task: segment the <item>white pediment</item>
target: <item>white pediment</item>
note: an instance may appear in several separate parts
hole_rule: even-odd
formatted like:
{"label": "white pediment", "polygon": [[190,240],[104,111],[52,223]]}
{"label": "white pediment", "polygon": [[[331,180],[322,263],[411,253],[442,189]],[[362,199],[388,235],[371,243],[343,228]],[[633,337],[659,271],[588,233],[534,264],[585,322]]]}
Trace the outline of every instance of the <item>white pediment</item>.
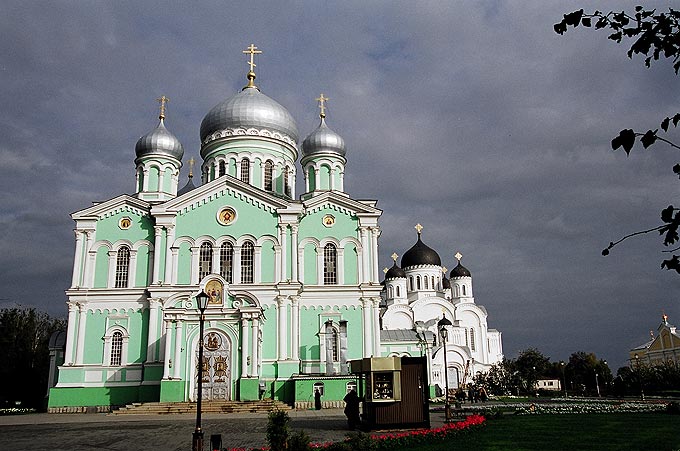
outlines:
{"label": "white pediment", "polygon": [[151,205],[147,202],[126,194],[124,194],[105,201],[100,202],[83,210],[78,211],[71,214],[72,218],[77,221],[82,220],[99,220],[116,214],[122,212],[128,212],[140,216],[145,216],[149,215]]}

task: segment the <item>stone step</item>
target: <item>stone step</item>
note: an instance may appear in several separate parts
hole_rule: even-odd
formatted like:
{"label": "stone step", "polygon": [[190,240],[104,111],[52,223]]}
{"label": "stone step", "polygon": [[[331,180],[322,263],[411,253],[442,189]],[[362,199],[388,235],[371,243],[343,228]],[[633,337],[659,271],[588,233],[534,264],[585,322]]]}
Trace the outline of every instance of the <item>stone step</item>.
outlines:
{"label": "stone step", "polygon": [[[248,413],[255,412],[266,413],[272,410],[290,410],[291,407],[279,401],[265,400],[261,401],[211,401],[203,402],[201,410],[204,413]],[[149,402],[147,403],[133,403],[113,411],[112,414],[120,415],[129,414],[146,414],[150,415],[167,414],[196,413],[196,403],[186,402]]]}

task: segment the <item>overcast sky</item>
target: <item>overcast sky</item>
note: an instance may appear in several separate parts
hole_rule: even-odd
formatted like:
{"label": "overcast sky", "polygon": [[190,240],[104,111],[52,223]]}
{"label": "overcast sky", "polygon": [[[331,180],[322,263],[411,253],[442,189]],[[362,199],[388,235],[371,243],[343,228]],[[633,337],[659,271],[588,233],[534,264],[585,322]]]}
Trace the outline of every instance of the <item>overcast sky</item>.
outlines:
{"label": "overcast sky", "polygon": [[[655,129],[664,116],[680,111],[678,79],[666,61],[645,69],[641,59],[628,60],[626,47],[605,39],[608,33],[580,27],[559,37],[552,25],[573,9],[597,7],[589,2],[423,1],[168,2],[4,1],[0,22],[0,306],[29,305],[66,317],[65,290],[70,283],[74,248],[72,212],[134,189],[134,144],[157,124],[157,96],[169,96],[166,126],[184,143],[185,153],[180,185],[185,184],[189,157],[199,161],[199,125],[210,108],[245,86],[247,67],[242,51],[252,42],[264,52],[257,59],[257,86],[293,113],[302,139],[319,125],[315,99],[322,92],[329,98],[327,124],[344,138],[348,147],[345,188],[355,199],[378,199],[381,210],[380,267],[391,266],[390,253],[402,254],[416,242],[415,223],[423,224],[423,241],[438,251],[449,270],[456,264],[453,255],[459,250],[473,277],[476,302],[488,308],[488,326],[502,331],[505,355],[512,358],[527,347],[537,347],[555,362],[583,349],[609,361],[614,370],[625,363],[628,349],[646,341],[665,310],[671,323],[680,324],[680,276],[660,269],[663,247],[658,235],[644,236],[618,246],[606,259],[599,254],[608,242],[630,232],[658,224],[660,210],[677,200],[679,181],[672,171],[678,152],[659,144],[647,151],[636,148],[630,156],[611,150],[609,142],[622,128]],[[631,8],[632,2],[606,2],[607,8]],[[658,2],[664,10],[672,3]]]}

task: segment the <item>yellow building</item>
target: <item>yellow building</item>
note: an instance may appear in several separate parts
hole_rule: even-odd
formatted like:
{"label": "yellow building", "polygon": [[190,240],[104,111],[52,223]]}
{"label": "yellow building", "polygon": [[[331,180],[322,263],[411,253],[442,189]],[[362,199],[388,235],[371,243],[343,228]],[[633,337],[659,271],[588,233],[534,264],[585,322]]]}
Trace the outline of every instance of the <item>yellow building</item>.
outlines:
{"label": "yellow building", "polygon": [[663,319],[657,330],[657,335],[652,334],[652,339],[648,342],[629,351],[629,357],[631,364],[635,365],[640,364],[654,365],[662,363],[665,361],[671,361],[680,364],[680,334],[676,331],[676,327],[668,323],[668,316],[664,314]]}

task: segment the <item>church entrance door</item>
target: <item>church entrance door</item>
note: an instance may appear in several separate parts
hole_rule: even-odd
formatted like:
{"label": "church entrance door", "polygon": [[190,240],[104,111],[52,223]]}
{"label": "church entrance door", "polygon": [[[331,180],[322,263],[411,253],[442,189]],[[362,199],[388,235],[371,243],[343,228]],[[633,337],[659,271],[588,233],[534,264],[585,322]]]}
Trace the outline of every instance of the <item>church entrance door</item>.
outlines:
{"label": "church entrance door", "polygon": [[[201,365],[202,395],[202,400],[231,400],[231,395],[230,391],[231,383],[231,371],[230,362],[231,348],[230,343],[226,336],[219,332],[211,331],[204,334],[203,341],[204,346],[203,355],[203,361]],[[198,385],[194,383],[194,399],[197,399],[197,389]],[[195,352],[195,361],[198,362],[198,346]],[[197,371],[197,380],[199,371]]]}

